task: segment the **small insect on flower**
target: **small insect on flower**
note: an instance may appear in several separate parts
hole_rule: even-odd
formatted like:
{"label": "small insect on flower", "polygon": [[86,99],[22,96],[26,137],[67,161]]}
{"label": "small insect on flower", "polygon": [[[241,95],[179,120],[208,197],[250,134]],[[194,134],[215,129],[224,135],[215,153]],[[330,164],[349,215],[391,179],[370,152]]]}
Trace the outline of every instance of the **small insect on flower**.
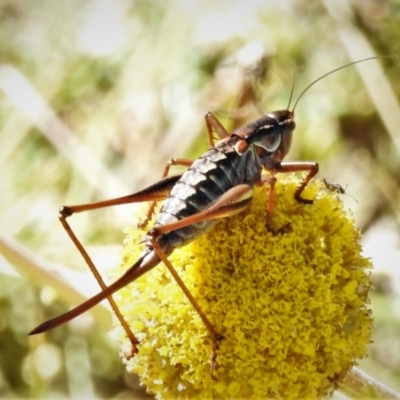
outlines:
{"label": "small insect on flower", "polygon": [[[369,58],[345,65],[324,75],[305,88],[291,110],[273,111],[229,134],[213,114],[209,113],[205,116],[210,146],[209,150],[196,160],[173,159],[166,165],[162,180],[141,191],[124,197],[88,204],[61,207],[59,217],[66,231],[84,258],[101,287],[101,292],[74,309],[35,328],[30,334],[44,332],[70,320],[107,298],[128,340],[127,360],[136,354],[135,360],[151,354],[152,363],[141,364],[143,381],[154,391],[157,384],[166,397],[176,396],[180,391],[183,397],[304,397],[308,393],[319,394],[333,387],[354,362],[352,358],[362,356],[365,351],[365,340],[351,342],[351,351],[346,338],[349,333],[357,333],[358,337],[370,337],[369,313],[364,307],[370,283],[362,271],[370,264],[359,255],[358,233],[342,212],[337,216],[335,210],[342,210],[339,204],[329,203],[336,194],[321,196],[312,180],[319,170],[316,162],[283,162],[289,150],[295,125],[294,110],[300,99],[309,88],[325,76]],[[67,221],[71,214],[117,205],[144,201],[151,201],[143,226],[152,218],[157,202],[163,201],[151,228],[146,231],[141,254],[127,250],[123,274],[107,286]],[[305,172],[301,180],[283,183],[277,182],[276,174],[289,172]],[[111,295],[135,281],[132,300],[126,301],[117,293],[118,305]],[[189,167],[182,175],[169,176],[169,170],[172,165],[181,165]],[[170,282],[160,269],[153,270],[161,262],[175,280]],[[329,218],[329,214],[336,215],[336,222]],[[220,140],[214,144],[214,132]],[[205,374],[205,368],[211,368],[211,373]],[[273,201],[276,194],[280,201]]]}
{"label": "small insect on flower", "polygon": [[341,194],[346,194],[352,198],[356,203],[358,203],[357,199],[347,193],[346,192],[345,188],[343,188],[340,184],[328,182],[324,177],[323,182],[327,190]]}

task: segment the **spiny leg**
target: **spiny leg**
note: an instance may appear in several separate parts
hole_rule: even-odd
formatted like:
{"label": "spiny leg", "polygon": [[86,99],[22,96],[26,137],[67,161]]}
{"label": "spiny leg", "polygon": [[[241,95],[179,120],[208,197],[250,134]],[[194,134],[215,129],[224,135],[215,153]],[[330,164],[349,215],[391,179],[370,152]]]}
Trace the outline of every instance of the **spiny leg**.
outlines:
{"label": "spiny leg", "polygon": [[[297,201],[306,204],[312,204],[314,200],[303,198],[301,195],[305,188],[312,178],[318,173],[319,167],[318,163],[314,162],[282,162],[274,166],[274,173],[283,173],[304,171],[308,171],[307,175],[296,190],[294,196]],[[275,189],[276,178],[272,175],[262,176],[261,180],[263,184],[270,184],[270,190],[267,208],[267,229],[274,234],[285,232],[290,225],[290,222],[277,230],[272,227],[272,222],[273,204]]]}
{"label": "spiny leg", "polygon": [[36,335],[53,329],[73,319],[87,311],[108,297],[112,295],[117,291],[126,286],[140,277],[158,264],[160,260],[154,251],[151,253],[143,254],[138,260],[127,269],[123,275],[104,289],[81,304],[58,316],[42,323],[28,333],[31,335]]}
{"label": "spiny leg", "polygon": [[188,299],[198,313],[200,317],[207,329],[211,337],[212,343],[212,349],[210,358],[211,364],[211,373],[217,366],[217,352],[219,348],[219,342],[224,338],[215,329],[199,306],[198,304],[160,247],[156,239],[166,233],[203,221],[215,219],[219,219],[235,215],[245,210],[249,205],[252,199],[253,189],[248,185],[242,184],[232,188],[222,195],[208,208],[198,213],[167,225],[154,227],[149,233],[154,250],[167,267],[170,272]]}
{"label": "spiny leg", "polygon": [[157,236],[194,224],[204,221],[216,220],[235,215],[245,210],[249,206],[252,199],[253,192],[253,188],[246,184],[240,184],[230,189],[222,195],[210,206],[204,210],[192,215],[166,225],[159,225],[152,228],[149,232],[150,235]]}
{"label": "spiny leg", "polygon": [[156,239],[151,239],[152,247],[153,245],[154,250],[165,265],[189,301],[194,308],[197,312],[209,333],[212,341],[212,349],[210,358],[211,366],[211,372],[213,372],[217,366],[216,360],[217,356],[217,352],[219,349],[219,342],[225,338],[218,333],[198,304],[197,302],[173,266],[159,245]]}
{"label": "spiny leg", "polygon": [[[69,209],[63,207],[60,211],[59,218],[65,230],[72,241],[75,245],[89,267],[95,278],[99,284],[102,290],[106,290],[107,286],[101,276],[96,267],[92,261],[89,255],[77,237],[68,223],[66,219],[70,214],[68,214]],[[132,347],[131,353],[126,355],[128,359],[134,356],[138,352],[137,345],[140,343],[131,330],[125,319],[119,309],[111,295],[107,299],[117,318],[118,319],[127,335]]]}
{"label": "spiny leg", "polygon": [[319,167],[318,163],[314,162],[282,162],[275,167],[275,172],[280,172],[284,173],[291,172],[308,171],[307,175],[302,182],[295,192],[295,199],[299,202],[306,204],[312,204],[314,200],[303,198],[301,195],[305,188],[312,178],[318,173]]}
{"label": "spiny leg", "polygon": [[[66,219],[75,213],[83,212],[112,206],[143,201],[160,200],[164,199],[167,195],[180,176],[164,179],[136,193],[122,197],[98,202],[71,206],[64,206],[60,208],[59,215],[59,219],[68,235],[86,262],[102,290],[106,290],[107,286],[101,276],[86,250],[73,231]],[[132,332],[112,297],[108,296],[107,298],[112,308],[128,337],[132,345],[132,351],[128,358],[138,352],[137,347],[138,341]]]}
{"label": "spiny leg", "polygon": [[[208,133],[208,140],[210,148],[215,146],[213,134],[214,130],[216,132],[220,140],[229,137],[229,134],[217,118],[210,112],[208,112],[205,117],[206,124]],[[173,166],[181,166],[190,167],[194,161],[189,159],[175,158],[171,158],[167,163],[164,168],[162,177],[164,178],[168,176],[170,168]],[[157,202],[152,202],[150,205],[145,218],[139,225],[140,228],[146,226],[154,212],[155,207]]]}
{"label": "spiny leg", "polygon": [[277,180],[274,175],[264,175],[261,180],[263,185],[269,185],[269,191],[267,207],[266,214],[266,224],[268,231],[275,235],[277,234],[286,232],[291,223],[288,223],[281,227],[277,229],[273,227],[272,223],[273,209],[274,205],[275,189],[275,185]]}
{"label": "spiny leg", "polygon": [[[206,125],[208,133],[208,139],[210,148],[215,146],[213,134],[214,130],[216,132],[220,140],[224,139],[230,136],[229,134],[220,122],[215,116],[215,115],[210,112],[208,112],[205,117]],[[193,160],[180,158],[171,158],[167,163],[164,168],[162,177],[164,178],[168,176],[171,167],[176,165],[189,167],[193,164]]]}
{"label": "spiny leg", "polygon": [[208,134],[209,146],[214,148],[215,144],[213,134],[213,132],[217,133],[218,136],[220,140],[224,139],[230,136],[229,134],[224,127],[220,122],[215,116],[215,115],[210,112],[208,112],[205,117]]}
{"label": "spiny leg", "polygon": [[272,226],[272,218],[274,203],[275,188],[275,184],[277,180],[275,176],[273,175],[262,176],[262,182],[264,185],[268,184],[269,186],[269,191],[267,207],[266,214],[266,224],[268,231],[275,233],[275,232]]}

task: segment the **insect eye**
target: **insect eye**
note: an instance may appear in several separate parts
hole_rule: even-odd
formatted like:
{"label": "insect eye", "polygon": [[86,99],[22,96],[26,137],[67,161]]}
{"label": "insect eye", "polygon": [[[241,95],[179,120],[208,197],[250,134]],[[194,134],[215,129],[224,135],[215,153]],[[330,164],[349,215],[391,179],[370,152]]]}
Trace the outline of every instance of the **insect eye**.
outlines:
{"label": "insect eye", "polygon": [[272,132],[271,130],[266,134],[261,136],[259,140],[254,141],[254,145],[262,147],[268,151],[271,152],[275,151],[279,146],[281,142],[281,136],[279,132]]}

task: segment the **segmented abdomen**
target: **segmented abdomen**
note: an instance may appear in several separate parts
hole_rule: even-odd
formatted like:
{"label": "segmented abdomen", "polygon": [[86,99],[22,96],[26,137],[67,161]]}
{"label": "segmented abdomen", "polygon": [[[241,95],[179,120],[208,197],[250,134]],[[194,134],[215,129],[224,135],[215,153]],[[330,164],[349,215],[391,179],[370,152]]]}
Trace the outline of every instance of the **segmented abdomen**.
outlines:
{"label": "segmented abdomen", "polygon": [[[248,181],[248,174],[249,158],[255,155],[251,152],[239,156],[231,145],[236,140],[232,138],[227,141],[219,143],[196,160],[175,185],[157,217],[155,225],[165,225],[197,213],[205,209],[231,188],[237,185]],[[166,234],[165,238],[172,247],[181,246],[193,240],[216,223],[216,221],[203,221]],[[254,160],[250,161],[250,170],[255,168]],[[254,176],[261,167],[257,166],[255,170],[251,172]]]}

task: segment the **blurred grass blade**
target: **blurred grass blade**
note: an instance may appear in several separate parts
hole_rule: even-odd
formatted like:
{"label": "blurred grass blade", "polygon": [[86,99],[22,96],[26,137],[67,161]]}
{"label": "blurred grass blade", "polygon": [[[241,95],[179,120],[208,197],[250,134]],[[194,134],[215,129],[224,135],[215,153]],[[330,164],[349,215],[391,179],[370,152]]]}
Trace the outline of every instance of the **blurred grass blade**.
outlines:
{"label": "blurred grass blade", "polygon": [[90,188],[96,180],[94,177],[101,176],[101,182],[99,182],[98,189],[102,195],[108,196],[112,193],[122,193],[127,191],[127,187],[121,184],[117,178],[109,172],[88,147],[81,143],[71,131],[55,113],[42,97],[19,70],[11,65],[2,65],[0,68],[0,87],[19,111],[29,118],[42,133],[85,179]]}
{"label": "blurred grass blade", "polygon": [[400,393],[394,391],[376,380],[357,368],[353,368],[351,372],[346,377],[339,390],[341,392],[354,399],[400,399]]}
{"label": "blurred grass blade", "polygon": [[[0,233],[0,254],[22,275],[37,286],[42,288],[48,286],[56,291],[60,299],[69,304],[79,304],[88,298],[83,293],[75,288],[79,285],[83,289],[87,288],[87,280],[84,273],[75,272],[60,266],[55,267],[34,254],[11,238]],[[93,308],[93,313],[97,322],[101,323],[104,327],[109,328],[111,321],[111,313],[104,306]]]}
{"label": "blurred grass blade", "polygon": [[[356,67],[370,95],[371,100],[375,106],[389,134],[398,154],[400,154],[400,137],[398,134],[398,129],[400,125],[400,106],[392,87],[379,63],[379,60],[366,63],[356,65]],[[336,28],[337,34],[342,42],[350,57],[351,61],[356,61],[363,58],[377,56],[366,36],[353,22],[354,15],[349,2],[345,0],[339,0],[334,2],[327,0],[322,1],[330,15],[336,23]],[[400,57],[400,55],[391,54],[395,57]]]}

